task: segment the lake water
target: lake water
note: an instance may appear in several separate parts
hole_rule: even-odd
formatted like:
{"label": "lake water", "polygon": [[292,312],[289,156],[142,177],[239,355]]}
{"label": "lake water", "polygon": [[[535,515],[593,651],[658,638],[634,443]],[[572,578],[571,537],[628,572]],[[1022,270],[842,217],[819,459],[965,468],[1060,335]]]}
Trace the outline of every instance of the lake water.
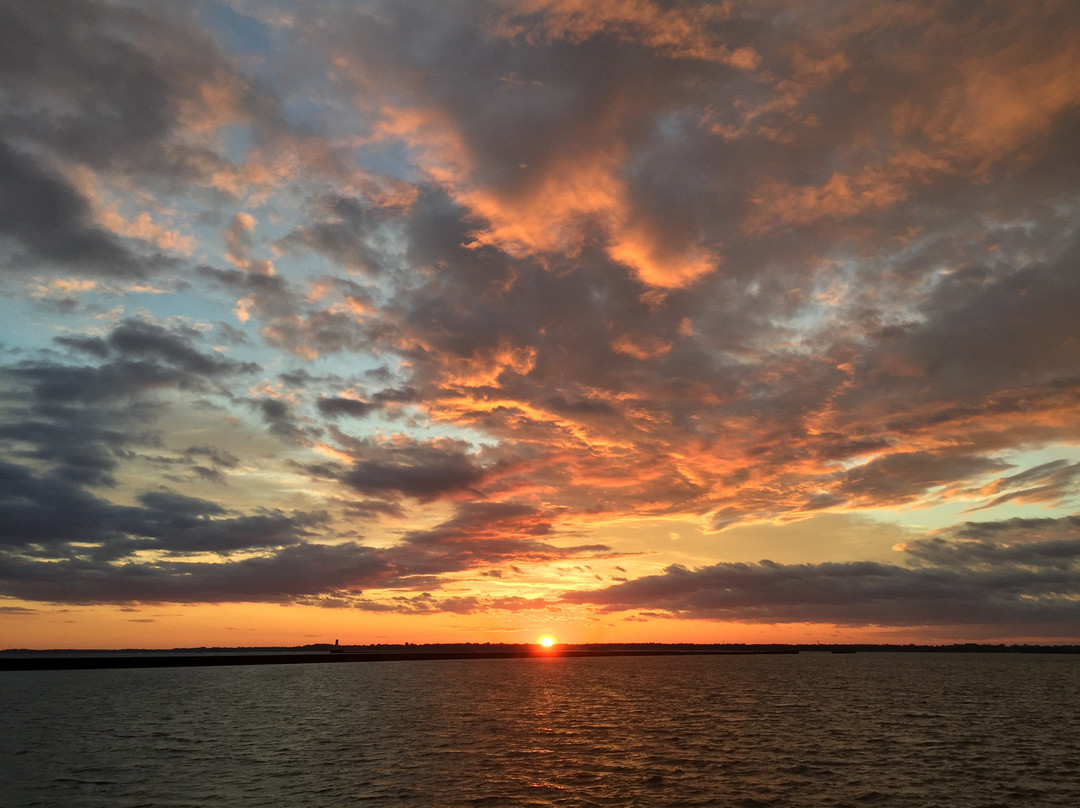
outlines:
{"label": "lake water", "polygon": [[944,806],[1080,806],[1080,655],[860,653],[746,657],[656,657],[359,663],[355,664],[0,673],[0,806],[281,806],[736,806]]}

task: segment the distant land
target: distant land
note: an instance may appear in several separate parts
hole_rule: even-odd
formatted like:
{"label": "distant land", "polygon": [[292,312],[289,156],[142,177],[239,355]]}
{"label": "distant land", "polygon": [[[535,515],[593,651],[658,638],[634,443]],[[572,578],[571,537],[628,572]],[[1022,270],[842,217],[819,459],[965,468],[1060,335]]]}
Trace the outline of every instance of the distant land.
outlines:
{"label": "distant land", "polygon": [[163,650],[136,649],[110,650],[55,649],[51,650],[11,649],[0,651],[0,671],[215,666],[231,665],[302,664],[397,661],[640,656],[721,655],[765,655],[815,653],[851,654],[863,652],[1008,653],[1080,654],[1080,645],[1017,645],[964,643],[947,645],[833,644],[680,644],[653,643],[560,644],[548,649],[532,644],[499,644],[495,643],[336,645],[318,643],[291,647],[204,647]]}

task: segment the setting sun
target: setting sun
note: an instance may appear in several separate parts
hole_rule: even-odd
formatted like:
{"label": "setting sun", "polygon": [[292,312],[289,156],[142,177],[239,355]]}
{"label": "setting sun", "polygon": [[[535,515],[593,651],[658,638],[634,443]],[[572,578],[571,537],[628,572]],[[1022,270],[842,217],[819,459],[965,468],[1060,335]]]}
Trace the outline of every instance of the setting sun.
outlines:
{"label": "setting sun", "polygon": [[553,636],[549,635],[544,635],[537,640],[537,643],[544,648],[552,648],[556,644],[556,640]]}

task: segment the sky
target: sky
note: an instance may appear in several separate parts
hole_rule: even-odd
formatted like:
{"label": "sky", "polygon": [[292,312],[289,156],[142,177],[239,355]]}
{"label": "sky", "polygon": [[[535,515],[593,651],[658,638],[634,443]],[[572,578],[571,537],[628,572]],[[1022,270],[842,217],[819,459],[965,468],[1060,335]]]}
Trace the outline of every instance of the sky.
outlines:
{"label": "sky", "polygon": [[210,1],[0,0],[0,647],[89,648],[528,641],[549,633],[564,642],[1080,642],[1080,5],[1069,0],[664,2],[660,0]]}

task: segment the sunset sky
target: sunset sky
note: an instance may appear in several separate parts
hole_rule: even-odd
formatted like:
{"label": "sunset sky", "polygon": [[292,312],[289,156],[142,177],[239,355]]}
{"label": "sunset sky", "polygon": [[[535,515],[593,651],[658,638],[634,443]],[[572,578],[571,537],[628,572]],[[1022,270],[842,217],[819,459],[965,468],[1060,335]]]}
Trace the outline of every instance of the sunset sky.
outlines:
{"label": "sunset sky", "polygon": [[0,647],[152,647],[404,642],[637,641],[758,642],[1080,642],[1080,3],[578,0],[116,2],[0,0]]}

